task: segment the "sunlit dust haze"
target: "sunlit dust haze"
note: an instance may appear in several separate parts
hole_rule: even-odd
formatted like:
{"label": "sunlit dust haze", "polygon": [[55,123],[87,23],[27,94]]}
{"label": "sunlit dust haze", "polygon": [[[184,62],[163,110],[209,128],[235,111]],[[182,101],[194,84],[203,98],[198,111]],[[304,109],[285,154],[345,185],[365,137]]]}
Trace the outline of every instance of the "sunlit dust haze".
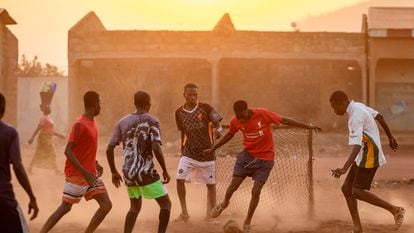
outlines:
{"label": "sunlit dust haze", "polygon": [[[183,94],[185,84],[191,82],[198,86],[198,101],[210,104],[223,117],[222,124],[228,125],[234,114],[232,106],[235,100],[245,99],[252,108],[265,108],[277,111],[282,116],[322,127],[324,131],[312,134],[312,130],[284,128],[273,134],[277,146],[273,176],[268,179],[252,222],[253,233],[298,232],[337,233],[352,230],[352,220],[341,189],[346,176],[336,179],[332,177],[332,170],[343,165],[349,155],[347,117],[336,116],[331,108],[329,97],[336,89],[344,90],[354,101],[377,103],[376,110],[389,112],[391,129],[400,144],[398,153],[389,149],[387,135],[381,131],[381,138],[388,162],[375,178],[371,192],[407,210],[404,224],[399,233],[414,233],[414,172],[412,113],[414,96],[414,57],[407,56],[414,53],[413,38],[378,38],[367,40],[361,32],[363,15],[373,6],[414,7],[414,0],[0,0],[0,8],[4,8],[18,24],[5,26],[17,37],[19,58],[24,54],[30,60],[37,55],[40,62],[55,65],[69,77],[12,77],[16,82],[15,87],[0,81],[0,90],[16,94],[8,98],[7,113],[16,112],[23,164],[28,167],[36,154],[37,146],[28,142],[42,115],[39,106],[39,89],[45,81],[55,82],[58,87],[50,106],[56,131],[67,136],[75,119],[84,112],[82,96],[86,91],[95,90],[100,94],[102,108],[97,120],[99,132],[97,159],[104,168],[103,180],[114,207],[97,230],[101,233],[114,233],[122,231],[130,203],[126,187],[116,188],[112,183],[112,177],[106,155],[106,149],[116,123],[125,115],[135,111],[134,92],[145,89],[152,96],[150,113],[159,119],[162,135],[162,148],[171,181],[165,185],[172,202],[169,233],[220,233],[227,220],[235,220],[241,227],[246,216],[252,191],[253,179],[247,178],[232,197],[230,205],[216,221],[208,221],[206,184],[186,183],[186,198],[191,222],[173,221],[182,213],[176,181],[183,142],[174,114],[186,101]],[[40,209],[39,216],[28,224],[31,232],[39,232],[45,222],[60,204],[65,177],[55,171],[35,167],[28,175]],[[241,132],[217,152],[217,203],[221,202],[232,176],[236,156],[243,148]],[[51,233],[73,233],[83,231],[98,207],[97,202],[81,200],[56,226]],[[363,202],[358,202],[364,232],[389,233],[394,226],[394,217],[389,212]],[[158,225],[159,208],[155,200],[144,200],[134,231],[138,233],[154,232]],[[54,138],[58,170],[64,170],[67,139]],[[27,209],[29,198],[14,176],[12,180],[17,200],[28,218]],[[14,51],[13,57],[7,57],[7,71],[15,72],[16,44],[14,38],[6,49]],[[237,33],[227,23],[210,33],[225,13],[229,14]],[[115,152],[115,163],[120,172],[123,157],[122,146],[117,146]],[[69,38],[71,55],[68,63],[68,31],[86,15],[86,19],[73,30]],[[126,30],[117,32],[103,32],[96,15],[107,30]],[[394,114],[395,106],[405,109]],[[161,173],[159,164],[154,157],[156,169]],[[388,40],[394,49],[389,49],[385,44]],[[383,15],[399,15],[392,12]]]}
{"label": "sunlit dust haze", "polygon": [[322,0],[292,0],[288,1],[280,0],[260,0],[254,1],[232,0],[149,0],[122,0],[118,1],[110,0],[44,0],[40,1],[26,0],[0,0],[0,7],[5,8],[18,24],[9,27],[19,40],[19,53],[31,57],[38,55],[41,61],[56,65],[67,73],[67,31],[86,14],[90,11],[95,12],[108,30],[130,30],[134,29],[141,30],[211,30],[225,12],[229,12],[237,30],[244,30],[287,31],[292,30],[291,22],[300,20],[312,15],[318,15],[358,3],[363,2],[362,0],[340,0],[336,1]]}

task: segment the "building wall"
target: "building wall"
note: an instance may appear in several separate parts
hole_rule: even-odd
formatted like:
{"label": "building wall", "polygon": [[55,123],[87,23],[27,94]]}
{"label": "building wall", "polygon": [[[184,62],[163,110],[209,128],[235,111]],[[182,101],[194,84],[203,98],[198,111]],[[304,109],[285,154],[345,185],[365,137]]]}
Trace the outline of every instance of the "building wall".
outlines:
{"label": "building wall", "polygon": [[110,132],[115,122],[124,114],[133,111],[132,96],[137,89],[147,89],[153,97],[152,112],[159,117],[169,139],[176,135],[173,112],[183,102],[182,89],[185,82],[194,82],[200,86],[200,100],[208,102],[223,113],[227,124],[231,114],[231,106],[234,99],[245,98],[254,106],[262,106],[305,121],[321,124],[325,127],[331,129],[345,126],[344,122],[335,118],[328,103],[330,93],[337,89],[346,89],[355,100],[365,101],[367,96],[365,55],[363,34],[357,33],[324,33],[229,31],[223,34],[212,31],[107,31],[94,14],[90,13],[69,31],[68,49],[69,65],[69,119],[73,120],[82,110],[82,96],[85,91],[91,89],[102,93],[103,101],[103,111],[100,117],[101,132]]}
{"label": "building wall", "polygon": [[[414,105],[414,73],[413,69],[414,59],[414,38],[370,38],[370,65],[369,96],[370,104],[382,111],[388,118],[389,123],[393,131],[414,132],[414,127],[412,123],[414,120],[414,110],[412,106]],[[398,110],[399,106],[403,103],[402,111]]]}
{"label": "building wall", "polygon": [[284,116],[294,118],[306,122],[311,122],[320,125],[326,129],[332,129],[345,126],[346,119],[339,118],[333,114],[329,101],[329,97],[333,91],[341,89],[348,93],[350,97],[361,102],[362,98],[361,85],[362,87],[361,69],[355,61],[337,60],[306,60],[284,59],[223,59],[220,64],[220,93],[222,93],[221,101],[219,106],[226,119],[230,119],[232,115],[232,103],[239,99],[244,99],[248,101],[252,107],[265,107],[278,112]]}
{"label": "building wall", "polygon": [[5,26],[0,20],[0,90],[3,91],[5,84],[6,80],[7,79],[3,78],[3,71],[6,64],[5,64],[3,60],[4,60],[4,50],[3,52],[4,45],[3,43],[5,39]]}
{"label": "building wall", "polygon": [[[364,43],[362,34],[358,33],[336,33],[318,32],[314,33],[308,32],[271,32],[249,31],[237,31],[228,36],[220,36],[211,31],[105,31],[75,32],[71,31],[69,34],[69,56],[74,58],[78,57],[87,56],[93,53],[97,56],[136,56],[137,53],[147,56],[169,56],[175,53],[181,56],[201,57],[230,55],[235,56],[243,56],[247,54],[251,56],[262,56],[271,55],[275,53],[302,54],[303,56],[315,54],[322,56],[333,57],[337,56],[342,57],[358,57],[362,55]],[[118,51],[118,55],[113,53]]]}
{"label": "building wall", "polygon": [[17,83],[16,72],[18,57],[18,40],[5,25],[0,22],[0,87],[0,91],[5,95],[7,104],[5,116],[4,116],[3,120],[11,124],[16,125],[17,113],[16,105],[17,101]]}
{"label": "building wall", "polygon": [[77,80],[76,84],[77,102],[72,110],[77,115],[83,112],[82,96],[86,91],[91,90],[97,91],[101,95],[102,101],[102,108],[100,116],[98,118],[101,133],[107,134],[111,133],[114,126],[119,119],[126,114],[134,112],[135,108],[133,100],[134,93],[139,90],[144,90],[151,94],[151,112],[157,116],[162,124],[163,134],[166,138],[171,139],[177,134],[177,128],[175,125],[174,114],[176,109],[184,103],[183,90],[184,85],[189,82],[194,82],[199,86],[200,90],[199,97],[200,101],[211,102],[211,64],[204,60],[196,59],[171,59],[167,58],[159,59],[142,59],[104,59],[84,60],[78,61],[76,76]]}

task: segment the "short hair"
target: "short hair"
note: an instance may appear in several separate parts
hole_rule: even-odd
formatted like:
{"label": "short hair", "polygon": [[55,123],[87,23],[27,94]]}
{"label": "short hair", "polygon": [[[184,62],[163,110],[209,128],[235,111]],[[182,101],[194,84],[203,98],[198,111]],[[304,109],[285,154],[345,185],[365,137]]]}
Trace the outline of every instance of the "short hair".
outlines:
{"label": "short hair", "polygon": [[334,92],[333,92],[330,97],[330,102],[345,102],[349,101],[347,94],[344,91],[338,90]]}
{"label": "short hair", "polygon": [[242,112],[248,109],[248,106],[246,101],[242,100],[237,100],[239,101],[234,102],[233,107],[234,112],[236,112],[237,113]]}
{"label": "short hair", "polygon": [[193,83],[187,83],[184,87],[184,93],[187,89],[191,88],[195,88],[198,89],[197,85],[196,85]]}
{"label": "short hair", "polygon": [[100,99],[99,94],[97,92],[93,91],[89,91],[85,93],[83,98],[84,102],[85,109],[86,108],[95,107],[98,102],[99,104]]}
{"label": "short hair", "polygon": [[6,105],[6,101],[4,96],[1,92],[0,94],[0,119],[2,118],[5,112]]}
{"label": "short hair", "polygon": [[134,103],[136,107],[145,107],[149,105],[150,103],[150,96],[147,92],[143,91],[137,91],[134,95]]}

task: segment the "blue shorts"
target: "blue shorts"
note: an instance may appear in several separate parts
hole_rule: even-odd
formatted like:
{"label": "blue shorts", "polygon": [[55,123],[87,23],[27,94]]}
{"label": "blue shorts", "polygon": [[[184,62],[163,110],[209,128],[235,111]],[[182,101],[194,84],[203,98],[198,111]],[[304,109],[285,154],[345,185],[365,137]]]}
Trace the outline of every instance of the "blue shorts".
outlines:
{"label": "blue shorts", "polygon": [[236,162],[234,168],[233,176],[241,177],[245,177],[247,176],[251,177],[255,181],[259,181],[265,183],[269,176],[272,169],[274,165],[274,160],[261,160],[254,157],[247,152],[243,150],[237,156]]}

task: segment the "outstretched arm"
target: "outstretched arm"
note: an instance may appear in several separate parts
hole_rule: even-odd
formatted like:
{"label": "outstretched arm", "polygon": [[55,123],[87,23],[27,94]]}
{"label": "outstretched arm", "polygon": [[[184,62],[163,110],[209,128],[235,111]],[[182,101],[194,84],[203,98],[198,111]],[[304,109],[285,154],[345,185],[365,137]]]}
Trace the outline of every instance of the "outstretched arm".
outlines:
{"label": "outstretched arm", "polygon": [[281,123],[287,125],[300,128],[309,129],[316,130],[314,131],[320,132],[321,130],[321,128],[319,126],[311,125],[306,124],[295,120],[290,118],[282,117]]}
{"label": "outstretched arm", "polygon": [[160,166],[163,171],[163,176],[164,180],[163,183],[165,184],[169,182],[171,178],[170,177],[167,170],[163,153],[161,147],[160,142],[156,141],[155,141],[153,142],[152,143],[152,149],[157,160],[160,165]]}
{"label": "outstretched arm", "polygon": [[220,139],[220,140],[209,149],[205,150],[204,153],[209,154],[214,153],[215,150],[221,147],[221,146],[225,144],[229,141],[234,137],[234,135],[229,133],[227,133],[221,138]]}
{"label": "outstretched arm", "polygon": [[392,150],[396,151],[398,148],[398,143],[394,137],[393,136],[388,126],[388,125],[382,115],[378,113],[375,118],[380,124],[382,128],[383,128],[389,140],[389,144],[392,149]]}
{"label": "outstretched arm", "polygon": [[56,132],[55,130],[53,133],[53,135],[58,137],[62,139],[63,139],[67,138],[65,136],[61,134]]}

